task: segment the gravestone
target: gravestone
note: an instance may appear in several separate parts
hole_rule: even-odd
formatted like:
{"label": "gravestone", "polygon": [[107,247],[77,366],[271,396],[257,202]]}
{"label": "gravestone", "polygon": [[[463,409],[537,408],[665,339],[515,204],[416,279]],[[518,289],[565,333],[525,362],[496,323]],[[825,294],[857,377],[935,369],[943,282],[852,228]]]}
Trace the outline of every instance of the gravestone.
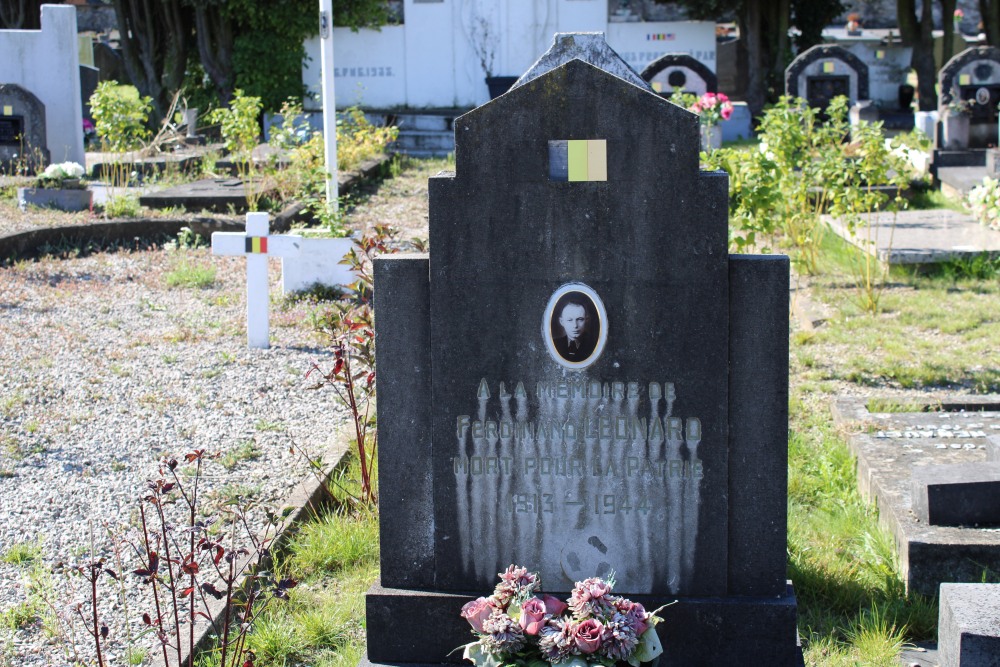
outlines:
{"label": "gravestone", "polygon": [[32,173],[42,170],[50,161],[46,141],[45,107],[35,95],[20,86],[13,84],[0,84],[0,172],[6,173],[23,172]]}
{"label": "gravestone", "polygon": [[513,562],[539,572],[546,592],[565,592],[585,577],[616,573],[616,591],[653,609],[675,600],[658,629],[670,664],[801,664],[795,625],[795,598],[786,580],[787,361],[788,260],[780,256],[730,256],[727,251],[728,180],[725,172],[700,172],[698,116],[665,101],[629,70],[598,34],[559,34],[550,50],[503,96],[456,119],[456,170],[430,179],[430,255],[396,255],[375,261],[379,440],[381,580],[367,593],[367,664],[438,664],[460,660],[449,652],[470,640],[468,626],[457,614],[464,603],[493,589],[496,575]]}
{"label": "gravestone", "polygon": [[[41,30],[0,30],[0,84],[16,85],[36,98],[44,113],[44,140],[33,145],[47,150],[52,161],[57,162],[71,161],[85,166],[85,161],[80,84],[79,54],[75,5],[42,4],[40,14]],[[14,114],[3,113],[5,108],[0,103],[0,113],[8,117]]]}
{"label": "gravestone", "polygon": [[981,149],[998,144],[998,115],[997,106],[1000,102],[1000,49],[990,46],[968,48],[951,58],[938,73],[939,91],[939,118],[944,120],[949,104],[962,99],[969,103],[971,110],[969,133],[969,148]]}
{"label": "gravestone", "polygon": [[656,93],[669,98],[675,89],[680,88],[682,91],[700,96],[708,92],[718,92],[718,81],[715,73],[704,64],[688,54],[682,53],[668,53],[649,64],[640,75]]}
{"label": "gravestone", "polygon": [[869,99],[869,77],[868,66],[854,54],[839,46],[824,44],[819,44],[808,49],[800,54],[790,63],[785,72],[785,93],[791,96],[804,98],[811,107],[825,110],[833,98],[840,95],[846,96],[852,106],[863,100]]}

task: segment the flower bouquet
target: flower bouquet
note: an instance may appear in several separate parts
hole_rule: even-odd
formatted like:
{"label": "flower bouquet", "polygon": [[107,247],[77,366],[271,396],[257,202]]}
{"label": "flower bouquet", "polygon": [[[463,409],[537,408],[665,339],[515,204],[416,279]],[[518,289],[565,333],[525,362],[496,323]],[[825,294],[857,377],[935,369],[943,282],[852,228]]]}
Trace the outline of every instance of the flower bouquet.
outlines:
{"label": "flower bouquet", "polygon": [[699,115],[702,124],[711,127],[716,125],[722,120],[728,120],[733,112],[733,106],[727,95],[720,93],[714,93],[708,92],[703,95],[694,102],[689,108],[689,110]]}
{"label": "flower bouquet", "polygon": [[461,614],[471,625],[478,640],[464,646],[463,656],[479,667],[543,667],[559,665],[566,667],[611,666],[624,663],[637,667],[658,657],[664,652],[654,627],[662,619],[644,609],[642,605],[612,594],[613,575],[606,580],[594,577],[576,583],[567,602],[541,593],[539,576],[512,564],[500,576],[500,581],[489,598],[481,597],[463,606]]}
{"label": "flower bouquet", "polygon": [[51,189],[80,189],[86,186],[80,181],[84,175],[84,168],[76,162],[65,162],[57,164],[50,164],[37,179],[37,187]]}

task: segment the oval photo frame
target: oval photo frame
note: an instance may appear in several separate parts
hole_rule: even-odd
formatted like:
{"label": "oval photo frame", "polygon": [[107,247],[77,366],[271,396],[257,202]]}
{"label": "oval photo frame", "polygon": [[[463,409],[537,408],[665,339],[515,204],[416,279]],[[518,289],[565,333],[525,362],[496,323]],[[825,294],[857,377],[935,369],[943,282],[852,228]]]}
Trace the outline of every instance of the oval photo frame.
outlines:
{"label": "oval photo frame", "polygon": [[607,315],[605,306],[595,290],[583,283],[574,282],[562,285],[550,297],[542,319],[542,337],[551,358],[563,367],[575,370],[582,370],[597,361],[603,352],[607,338]]}

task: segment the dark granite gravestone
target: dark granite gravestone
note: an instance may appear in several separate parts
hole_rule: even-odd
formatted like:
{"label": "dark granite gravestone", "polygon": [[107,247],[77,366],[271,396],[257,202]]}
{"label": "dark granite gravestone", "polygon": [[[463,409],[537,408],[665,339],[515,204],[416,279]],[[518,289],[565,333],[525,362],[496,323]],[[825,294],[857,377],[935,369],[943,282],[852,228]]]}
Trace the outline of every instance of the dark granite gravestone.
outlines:
{"label": "dark granite gravestone", "polygon": [[49,163],[49,151],[47,147],[45,109],[44,104],[31,92],[15,84],[0,84],[0,173],[14,173],[31,174],[44,169]]}
{"label": "dark granite gravestone", "polygon": [[810,106],[824,110],[834,96],[843,95],[848,98],[852,106],[860,101],[869,99],[869,77],[868,66],[854,54],[840,46],[825,44],[821,44],[810,48],[800,54],[790,63],[785,72],[785,93],[791,96],[804,97]]}
{"label": "dark granite gravestone", "polygon": [[654,608],[675,600],[659,629],[670,664],[802,664],[795,628],[795,599],[786,581],[787,349],[788,261],[783,256],[730,256],[727,251],[728,180],[724,172],[700,172],[698,116],[660,99],[596,34],[558,35],[552,49],[505,95],[455,120],[456,171],[430,179],[430,254],[379,259],[375,265],[378,360],[381,580],[367,595],[368,664],[437,664],[460,660],[448,652],[471,639],[467,623],[457,615],[464,601],[491,592],[498,573],[514,562],[540,573],[545,591],[568,591],[578,580],[615,571],[618,592]]}
{"label": "dark granite gravestone", "polygon": [[715,73],[703,63],[686,53],[668,53],[649,64],[639,75],[648,82],[653,90],[662,96],[669,98],[675,89],[701,96],[708,92],[718,93],[718,80]]}

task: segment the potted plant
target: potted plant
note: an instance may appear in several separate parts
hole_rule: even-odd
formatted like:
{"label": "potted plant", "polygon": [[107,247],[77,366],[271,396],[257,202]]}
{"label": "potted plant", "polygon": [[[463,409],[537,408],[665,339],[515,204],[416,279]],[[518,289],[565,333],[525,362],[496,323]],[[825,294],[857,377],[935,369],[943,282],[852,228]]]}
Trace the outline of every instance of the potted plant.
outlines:
{"label": "potted plant", "polygon": [[84,168],[76,162],[66,162],[49,165],[42,174],[37,177],[35,187],[17,189],[20,210],[25,210],[28,204],[41,207],[53,208],[65,211],[78,211],[91,209],[92,203],[92,193],[87,187],[84,177]]}
{"label": "potted plant", "polygon": [[969,131],[971,111],[970,101],[954,98],[946,107],[942,123],[943,144],[946,149],[963,149],[969,146]]}
{"label": "potted plant", "polygon": [[856,13],[852,13],[847,16],[846,33],[853,36],[860,35],[862,31],[861,28],[860,16]]}
{"label": "potted plant", "polygon": [[709,92],[701,96],[688,109],[699,115],[701,124],[701,137],[702,149],[707,151],[722,148],[722,130],[719,124],[722,120],[729,120],[733,111],[733,106],[728,97],[722,93],[713,93]]}
{"label": "potted plant", "polygon": [[470,20],[471,27],[468,35],[470,43],[479,61],[485,76],[485,81],[489,91],[490,99],[494,99],[505,93],[516,81],[518,77],[510,76],[496,76],[493,70],[499,39],[495,32],[490,19],[480,14],[477,9],[473,14]]}

